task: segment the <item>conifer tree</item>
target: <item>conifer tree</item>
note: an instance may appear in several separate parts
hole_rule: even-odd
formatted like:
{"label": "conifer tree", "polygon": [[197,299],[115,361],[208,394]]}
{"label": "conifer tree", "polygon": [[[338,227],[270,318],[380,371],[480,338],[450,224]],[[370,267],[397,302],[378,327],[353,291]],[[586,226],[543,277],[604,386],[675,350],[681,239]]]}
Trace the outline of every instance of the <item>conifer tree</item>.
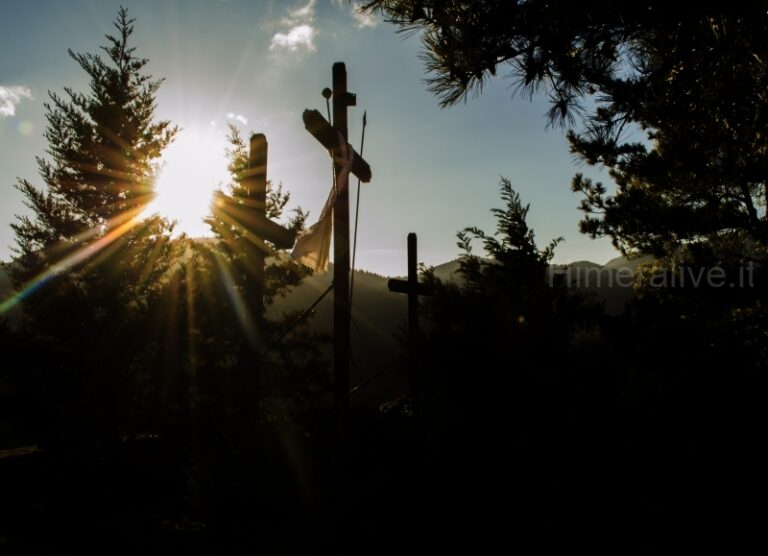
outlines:
{"label": "conifer tree", "polygon": [[162,151],[173,139],[177,130],[170,122],[155,120],[155,96],[162,82],[144,72],[148,59],[138,57],[131,41],[134,25],[125,8],[120,8],[114,23],[116,35],[107,34],[103,54],[68,53],[90,79],[87,93],[65,86],[63,95],[49,91],[50,101],[45,104],[47,123],[44,136],[48,143],[46,155],[37,158],[42,187],[20,178],[17,184],[32,215],[19,216],[13,227],[17,244],[12,276],[24,299],[27,327],[40,349],[34,370],[48,377],[38,383],[62,404],[47,404],[48,410],[61,412],[51,417],[61,423],[67,416],[109,426],[118,413],[118,400],[133,377],[135,356],[147,347],[142,324],[171,259],[170,227],[162,218],[142,214],[153,195],[154,180]]}
{"label": "conifer tree", "polygon": [[767,146],[766,88],[768,71],[765,37],[768,21],[764,4],[739,4],[738,9],[705,3],[678,11],[657,0],[619,4],[602,0],[579,3],[542,0],[511,2],[504,0],[369,0],[363,9],[379,12],[403,31],[421,31],[428,87],[446,107],[466,99],[505,70],[526,97],[542,92],[550,97],[549,123],[568,125],[571,150],[578,160],[605,167],[616,184],[615,192],[578,174],[571,185],[576,192],[583,193],[581,231],[593,237],[608,236],[622,252],[674,256],[691,248],[715,251],[715,257],[736,260],[749,256],[765,262],[768,227],[765,153]]}

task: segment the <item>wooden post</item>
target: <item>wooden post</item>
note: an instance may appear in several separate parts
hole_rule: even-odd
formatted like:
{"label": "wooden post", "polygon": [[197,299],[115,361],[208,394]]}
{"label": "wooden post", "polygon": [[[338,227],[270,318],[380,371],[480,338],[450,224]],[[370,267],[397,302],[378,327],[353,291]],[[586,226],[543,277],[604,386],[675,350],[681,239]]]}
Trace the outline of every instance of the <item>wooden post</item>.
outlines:
{"label": "wooden post", "polygon": [[[350,323],[349,300],[350,249],[349,232],[349,186],[337,192],[337,197],[333,211],[334,273],[333,281],[334,287],[334,402],[337,419],[337,430],[340,446],[344,445],[346,438],[349,403],[349,383]],[[347,75],[344,63],[338,62],[333,65],[332,72],[333,127],[345,143],[348,141],[347,107],[355,105],[355,97],[347,91]],[[339,175],[342,167],[336,163],[335,174]]]}

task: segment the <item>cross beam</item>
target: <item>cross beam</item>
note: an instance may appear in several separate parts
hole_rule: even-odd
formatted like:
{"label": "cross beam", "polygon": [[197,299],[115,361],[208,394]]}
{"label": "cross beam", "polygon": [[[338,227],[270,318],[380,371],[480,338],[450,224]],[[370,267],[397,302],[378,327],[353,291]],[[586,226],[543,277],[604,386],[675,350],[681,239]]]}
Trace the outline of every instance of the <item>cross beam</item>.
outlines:
{"label": "cross beam", "polygon": [[[303,120],[306,128],[327,150],[336,150],[339,146],[339,139],[337,130],[316,110],[305,110],[303,114]],[[371,176],[371,170],[369,165],[355,150],[350,172],[365,183],[370,182]],[[336,98],[334,93],[334,104]]]}
{"label": "cross beam", "polygon": [[[214,199],[216,206],[242,226],[247,237],[262,239],[270,242],[280,249],[289,249],[295,242],[296,232],[283,227],[270,219],[261,211],[257,208],[257,204],[244,200],[233,198],[221,192],[215,192]],[[262,250],[266,250],[266,246],[260,246]]]}

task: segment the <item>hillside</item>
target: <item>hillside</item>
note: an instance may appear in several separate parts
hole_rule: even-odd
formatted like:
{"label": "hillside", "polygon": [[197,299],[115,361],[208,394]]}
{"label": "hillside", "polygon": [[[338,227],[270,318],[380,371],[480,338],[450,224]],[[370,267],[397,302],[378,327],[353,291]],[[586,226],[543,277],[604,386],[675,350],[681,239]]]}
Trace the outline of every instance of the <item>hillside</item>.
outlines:
{"label": "hillside", "polygon": [[[350,383],[353,387],[364,381],[394,360],[400,352],[396,334],[405,329],[406,309],[406,296],[389,292],[387,284],[389,278],[365,271],[356,271],[353,292],[351,338],[353,363],[350,370]],[[330,285],[334,269],[330,264],[328,270],[311,276],[286,297],[277,299],[267,312],[268,316],[277,317],[281,312],[301,311],[310,306]],[[353,404],[379,404],[407,390],[407,379],[396,366],[377,378],[369,387],[358,390],[353,397]],[[332,329],[333,297],[330,293],[319,304],[313,312],[312,322],[319,330],[330,333]]]}
{"label": "hillside", "polygon": [[[406,322],[406,296],[389,292],[387,284],[389,278],[366,271],[355,271],[351,334],[352,346],[351,386],[359,384],[393,361],[401,352],[397,337],[404,334]],[[606,312],[613,315],[620,314],[633,294],[632,288],[620,285],[616,275],[624,268],[635,268],[646,259],[628,261],[620,256],[603,266],[587,261],[579,261],[565,265],[552,265],[553,272],[565,273],[571,286],[578,291],[605,305]],[[331,264],[329,270],[312,276],[286,296],[278,299],[268,310],[268,316],[275,318],[282,313],[302,311],[311,305],[330,285],[333,274]],[[356,392],[352,403],[378,404],[406,391],[407,379],[396,366],[379,377],[371,385]],[[318,330],[331,333],[332,329],[332,294],[328,294],[316,307],[310,320]],[[453,260],[434,267],[435,276],[443,280],[458,280],[459,260]],[[5,263],[0,268],[0,299],[5,299],[13,292]],[[18,316],[19,311],[15,308],[9,315],[12,323]]]}

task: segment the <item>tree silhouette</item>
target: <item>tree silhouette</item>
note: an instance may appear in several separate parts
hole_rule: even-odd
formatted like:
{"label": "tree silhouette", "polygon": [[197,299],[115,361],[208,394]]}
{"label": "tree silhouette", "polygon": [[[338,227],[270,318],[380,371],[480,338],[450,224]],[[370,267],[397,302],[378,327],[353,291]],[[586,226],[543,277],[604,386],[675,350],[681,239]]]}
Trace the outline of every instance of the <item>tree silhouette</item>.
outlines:
{"label": "tree silhouette", "polygon": [[105,55],[68,53],[90,78],[88,93],[78,92],[66,86],[64,96],[51,92],[46,108],[47,157],[36,158],[44,188],[22,179],[17,184],[33,216],[20,216],[14,226],[18,253],[10,269],[16,286],[22,293],[28,334],[35,337],[36,355],[30,363],[30,373],[42,373],[38,384],[47,424],[67,429],[65,436],[103,432],[114,441],[116,422],[124,420],[125,401],[135,386],[137,355],[153,347],[152,339],[145,336],[144,323],[172,259],[173,246],[168,237],[171,228],[160,218],[141,214],[153,195],[154,180],[161,151],[172,141],[177,130],[168,121],[154,121],[155,95],[162,82],[144,73],[148,60],[137,56],[130,42],[134,22],[121,7],[115,21],[116,35],[106,35]]}
{"label": "tree silhouette", "polygon": [[[768,238],[768,214],[758,214],[766,199],[767,101],[765,91],[768,84],[767,51],[761,39],[768,28],[768,19],[764,13],[754,17],[740,14],[729,17],[691,17],[679,22],[676,33],[652,34],[650,28],[638,43],[633,79],[615,86],[610,103],[598,109],[589,121],[585,132],[569,134],[573,153],[590,164],[607,167],[618,188],[610,196],[604,187],[578,175],[573,180],[573,190],[585,193],[582,209],[586,214],[580,229],[592,236],[609,236],[622,252],[638,251],[664,256],[701,245],[732,261],[751,256],[765,261],[764,247]],[[627,124],[647,130],[647,143],[632,142],[620,132]]]}
{"label": "tree silhouette", "polygon": [[[542,364],[539,356],[546,351],[549,361],[544,367],[556,367],[559,359],[565,357],[574,327],[595,318],[581,308],[581,299],[567,291],[561,277],[550,274],[550,262],[561,238],[553,239],[543,250],[537,246],[533,232],[526,223],[529,206],[524,205],[508,179],[501,178],[501,195],[506,205],[504,209],[492,209],[497,221],[496,233],[492,235],[471,226],[458,234],[458,245],[464,252],[460,258],[456,281],[442,282],[428,269],[425,273],[425,281],[437,292],[425,300],[424,309],[432,328],[426,344],[434,342],[436,346],[428,360],[436,358],[443,363],[435,365],[433,379],[441,383],[454,376],[458,393],[466,388],[465,368],[476,368],[477,375],[467,381],[482,389],[495,392],[497,386],[524,376],[529,371],[537,373]],[[514,361],[515,372],[496,374],[497,361]],[[488,257],[479,257],[472,252],[472,239],[480,239]]]}
{"label": "tree silhouette", "polygon": [[618,187],[615,195],[577,174],[572,189],[584,193],[582,231],[593,236],[609,235],[620,250],[668,254],[689,243],[729,240],[731,249],[744,256],[744,241],[750,242],[750,255],[755,256],[768,236],[768,218],[760,216],[759,207],[765,205],[766,89],[768,52],[763,39],[768,28],[768,16],[760,3],[733,10],[703,5],[684,10],[671,10],[665,2],[649,1],[618,5],[610,2],[507,2],[499,0],[469,1],[374,0],[365,4],[365,9],[378,11],[404,31],[423,30],[424,57],[430,90],[440,97],[442,106],[452,105],[478,90],[505,67],[523,95],[545,92],[550,99],[549,123],[569,124],[571,151],[582,161],[607,167]]}
{"label": "tree silhouette", "polygon": [[[550,264],[559,238],[540,248],[526,221],[529,210],[508,180],[502,177],[500,188],[504,206],[493,210],[497,226],[494,234],[470,227],[458,233],[458,246],[463,252],[452,281],[442,281],[428,268],[423,280],[434,293],[422,301],[426,321],[418,360],[423,362],[423,407],[419,415],[427,440],[415,450],[425,456],[425,470],[414,492],[423,492],[426,508],[414,513],[429,513],[428,538],[446,527],[458,530],[457,537],[478,544],[485,542],[473,539],[478,531],[511,531],[518,547],[537,542],[557,544],[542,531],[548,518],[555,528],[572,526],[545,515],[539,503],[543,496],[559,505],[567,500],[553,483],[569,450],[587,460],[599,457],[580,444],[598,433],[591,420],[614,401],[611,382],[589,367],[591,354],[602,349],[602,311],[567,289],[560,276],[550,274]],[[492,510],[496,499],[510,500],[503,513]],[[480,240],[485,256],[474,254],[472,242]],[[573,529],[580,518],[572,517]],[[503,520],[509,526],[496,528]]]}

